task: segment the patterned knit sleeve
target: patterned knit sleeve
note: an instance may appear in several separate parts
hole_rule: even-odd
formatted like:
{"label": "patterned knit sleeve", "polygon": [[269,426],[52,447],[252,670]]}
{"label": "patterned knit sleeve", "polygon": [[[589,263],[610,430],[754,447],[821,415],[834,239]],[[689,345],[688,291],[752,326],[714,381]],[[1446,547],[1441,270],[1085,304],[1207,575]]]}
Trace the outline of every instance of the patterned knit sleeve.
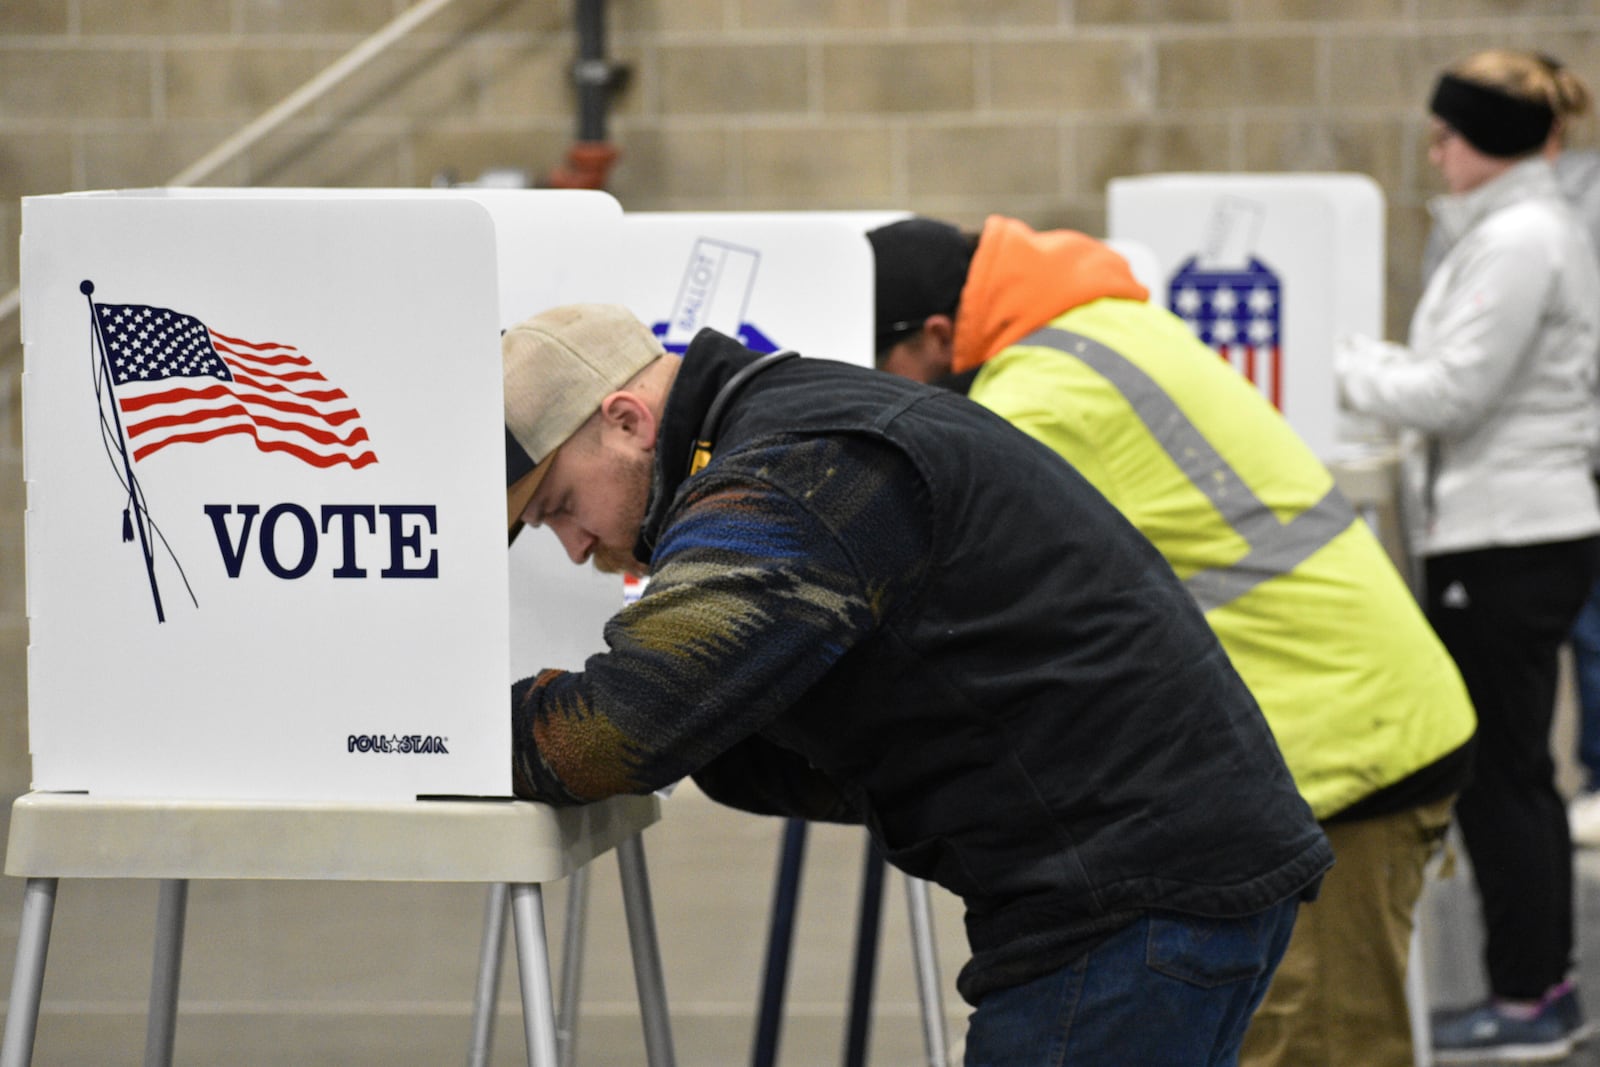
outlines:
{"label": "patterned knit sleeve", "polygon": [[[721,458],[684,487],[658,543],[646,595],[607,623],[607,652],[591,657],[582,672],[547,671],[512,687],[514,782],[517,795],[559,804],[580,803],[622,793],[645,793],[696,772],[758,733],[790,707],[846,653],[872,634],[919,583],[929,546],[923,486],[906,458],[882,443],[845,437],[773,444]],[[797,784],[796,794],[840,817],[839,798],[823,783]],[[718,781],[732,783],[736,777],[726,759],[718,764]]]}

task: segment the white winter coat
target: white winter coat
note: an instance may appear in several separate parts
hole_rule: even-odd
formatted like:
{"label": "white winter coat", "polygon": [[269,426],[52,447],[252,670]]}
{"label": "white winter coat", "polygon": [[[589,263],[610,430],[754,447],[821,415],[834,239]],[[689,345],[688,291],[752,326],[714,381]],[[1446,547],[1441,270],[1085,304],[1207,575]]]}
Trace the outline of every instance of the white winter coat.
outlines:
{"label": "white winter coat", "polygon": [[1600,367],[1600,268],[1583,226],[1563,197],[1548,163],[1535,156],[1469,193],[1438,198],[1431,206],[1450,246],[1418,302],[1406,346],[1361,337],[1342,339],[1335,354],[1335,373],[1345,406],[1406,430],[1414,550],[1423,555],[1577,539],[1600,531],[1600,512],[1591,475],[1591,453],[1600,430],[1596,385]]}

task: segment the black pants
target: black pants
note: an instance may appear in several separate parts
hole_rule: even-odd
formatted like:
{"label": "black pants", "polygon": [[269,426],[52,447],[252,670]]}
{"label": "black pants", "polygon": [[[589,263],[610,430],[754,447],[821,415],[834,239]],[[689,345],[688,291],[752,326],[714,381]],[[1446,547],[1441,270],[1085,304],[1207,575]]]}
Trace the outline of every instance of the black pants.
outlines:
{"label": "black pants", "polygon": [[1564,979],[1570,967],[1573,942],[1573,861],[1564,801],[1557,791],[1549,741],[1558,677],[1558,653],[1594,579],[1600,538],[1481,550],[1432,557],[1426,561],[1426,613],[1460,669],[1479,717],[1473,778],[1458,800],[1457,816],[1479,890],[1485,920],[1485,956],[1491,993],[1501,997],[1534,1000]]}

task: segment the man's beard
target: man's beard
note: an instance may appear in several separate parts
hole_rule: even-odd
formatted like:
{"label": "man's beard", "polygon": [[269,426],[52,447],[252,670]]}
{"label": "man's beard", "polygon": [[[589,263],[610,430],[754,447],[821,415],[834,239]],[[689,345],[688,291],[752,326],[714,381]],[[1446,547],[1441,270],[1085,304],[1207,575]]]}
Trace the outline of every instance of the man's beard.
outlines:
{"label": "man's beard", "polygon": [[633,539],[626,547],[601,543],[591,553],[590,563],[599,571],[608,574],[627,574],[642,578],[650,572],[648,564],[637,559],[632,552],[642,526],[648,502],[653,470],[653,452],[612,458],[607,464],[611,469],[607,474],[625,491],[626,529],[631,531]]}
{"label": "man's beard", "polygon": [[637,577],[645,577],[649,571],[648,565],[637,560],[631,551],[621,551],[603,547],[596,550],[591,557],[591,564],[598,571],[608,574],[625,574]]}

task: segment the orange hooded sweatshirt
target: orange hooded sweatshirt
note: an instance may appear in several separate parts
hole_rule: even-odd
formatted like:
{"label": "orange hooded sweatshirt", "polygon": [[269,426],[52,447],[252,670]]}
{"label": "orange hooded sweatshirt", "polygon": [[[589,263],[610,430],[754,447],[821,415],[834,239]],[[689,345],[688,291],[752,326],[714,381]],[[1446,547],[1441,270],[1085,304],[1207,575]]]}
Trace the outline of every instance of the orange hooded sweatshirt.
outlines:
{"label": "orange hooded sweatshirt", "polygon": [[1102,242],[1069,229],[1038,233],[1020,221],[996,215],[987,219],[961,295],[953,341],[953,373],[974,369],[1007,347],[1071,309],[1104,297],[1147,300],[1149,292],[1135,279],[1126,260]]}

